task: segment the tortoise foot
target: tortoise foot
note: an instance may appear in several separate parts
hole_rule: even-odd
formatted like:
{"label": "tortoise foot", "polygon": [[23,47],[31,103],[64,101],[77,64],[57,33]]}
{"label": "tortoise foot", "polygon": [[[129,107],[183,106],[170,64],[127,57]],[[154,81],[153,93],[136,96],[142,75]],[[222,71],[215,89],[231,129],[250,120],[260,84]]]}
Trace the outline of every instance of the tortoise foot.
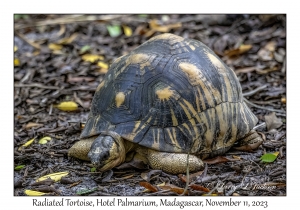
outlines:
{"label": "tortoise foot", "polygon": [[[149,149],[148,156],[149,165],[154,169],[162,170],[168,173],[175,174],[186,173],[187,169],[187,154],[179,153],[172,153],[160,152],[152,150]],[[197,157],[193,155],[189,155],[189,171],[192,172],[201,170],[204,166],[203,162]]]}
{"label": "tortoise foot", "polygon": [[243,151],[252,151],[256,149],[262,144],[263,140],[259,134],[256,131],[252,130],[247,134],[243,137],[243,138],[239,140],[239,144],[238,147],[234,147],[235,149]]}

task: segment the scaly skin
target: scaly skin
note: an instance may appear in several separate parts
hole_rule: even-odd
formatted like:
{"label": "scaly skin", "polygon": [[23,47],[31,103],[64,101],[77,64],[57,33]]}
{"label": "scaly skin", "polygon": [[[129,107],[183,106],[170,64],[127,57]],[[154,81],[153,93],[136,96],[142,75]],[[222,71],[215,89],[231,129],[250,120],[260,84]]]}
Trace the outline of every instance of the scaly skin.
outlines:
{"label": "scaly skin", "polygon": [[[100,171],[106,171],[119,165],[125,161],[125,158],[120,158],[126,156],[124,155],[132,151],[138,152],[147,162],[153,169],[162,170],[168,173],[177,174],[186,172],[187,160],[187,154],[177,153],[171,153],[161,152],[146,148],[130,142],[129,141],[125,141],[118,135],[114,133],[112,136],[114,140],[119,143],[113,143],[110,149],[110,157],[106,160],[101,160],[101,166]],[[68,153],[68,155],[82,160],[90,161],[88,154],[94,141],[99,137],[95,136],[90,138],[81,140],[75,143],[71,148]],[[199,170],[203,167],[203,163],[200,159],[193,155],[189,155],[189,168],[190,172]]]}
{"label": "scaly skin", "polygon": [[[136,151],[138,153],[143,157],[143,161],[147,160],[147,162],[153,169],[162,170],[168,173],[174,174],[185,173],[187,168],[187,154],[183,153],[173,153],[161,152],[150,149],[125,140],[117,134],[113,132],[110,132],[104,135],[110,135],[114,141],[109,149],[109,156],[104,160],[100,160],[99,163],[95,163],[96,165],[101,166],[100,171],[105,171],[113,168],[123,163],[125,159],[126,154],[132,151]],[[76,158],[89,161],[88,154],[95,139],[100,136],[96,136],[90,138],[81,140],[73,145],[69,151],[68,155]],[[262,142],[262,140],[259,134],[252,130],[248,135],[241,139],[241,145],[244,147],[241,150],[245,147],[253,149],[257,148]],[[203,163],[201,159],[190,153],[189,158],[189,172],[198,171],[203,168]]]}

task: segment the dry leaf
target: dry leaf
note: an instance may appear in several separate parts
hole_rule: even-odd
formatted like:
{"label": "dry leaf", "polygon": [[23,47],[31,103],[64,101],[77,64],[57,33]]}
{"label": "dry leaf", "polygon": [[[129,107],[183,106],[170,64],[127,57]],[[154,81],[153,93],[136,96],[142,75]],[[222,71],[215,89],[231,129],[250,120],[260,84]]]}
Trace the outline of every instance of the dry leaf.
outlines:
{"label": "dry leaf", "polygon": [[217,157],[210,159],[203,160],[204,163],[211,164],[215,164],[227,162],[232,161],[223,156],[217,156]]}
{"label": "dry leaf", "polygon": [[[200,171],[189,175],[189,182],[191,182],[195,180],[198,176],[202,175],[203,171]],[[186,176],[181,174],[178,175],[178,176],[181,180],[182,181],[186,183]]]}
{"label": "dry leaf", "polygon": [[103,177],[101,181],[102,183],[109,182],[111,179],[113,175],[113,171],[111,170],[109,170],[105,172]]}
{"label": "dry leaf", "polygon": [[242,44],[239,48],[239,50],[241,54],[246,52],[250,50],[252,47],[252,45],[246,45]]}
{"label": "dry leaf", "polygon": [[132,29],[129,27],[125,25],[123,25],[123,29],[125,36],[130,37],[132,34]]}
{"label": "dry leaf", "polygon": [[157,187],[161,187],[166,185],[166,183],[164,182],[162,183],[157,185]]}
{"label": "dry leaf", "polygon": [[273,60],[274,56],[273,54],[276,48],[276,43],[275,41],[271,41],[269,42],[262,48],[258,51],[258,55],[261,60],[264,61],[268,61]]}
{"label": "dry leaf", "polygon": [[135,175],[133,174],[129,174],[131,175],[127,175],[120,178],[120,180],[123,180],[131,178]]}
{"label": "dry leaf", "polygon": [[[164,190],[168,190],[174,192],[178,194],[182,194],[184,192],[184,188],[179,187],[175,185],[167,183],[162,183],[164,184],[160,184],[159,187],[160,189]],[[188,192],[187,190],[185,194],[188,194]]]}
{"label": "dry leaf", "polygon": [[233,158],[239,160],[241,160],[241,157],[240,156],[232,155]]}
{"label": "dry leaf", "polygon": [[266,115],[264,116],[268,132],[269,131],[273,129],[277,129],[278,128],[283,124],[281,118],[277,118],[275,112],[270,113],[272,114]]}
{"label": "dry leaf", "polygon": [[[182,194],[184,192],[184,188],[181,188],[171,184],[169,184],[167,185],[159,187],[163,190],[168,190],[174,192],[178,194]],[[186,195],[188,192],[187,190]]]}
{"label": "dry leaf", "polygon": [[85,126],[85,123],[80,123],[80,127],[82,131],[83,130]]}
{"label": "dry leaf", "polygon": [[50,43],[48,46],[48,48],[54,51],[57,51],[62,49],[63,47],[63,46],[58,44]]}
{"label": "dry leaf", "polygon": [[265,185],[263,186],[273,186],[282,187],[286,186],[286,183],[281,183],[271,182],[267,182],[263,184]]}
{"label": "dry leaf", "polygon": [[58,181],[63,177],[69,174],[70,173],[66,171],[64,172],[59,172],[46,175],[41,177],[36,180],[36,182],[39,182],[45,180],[49,178],[55,181],[56,182]]}
{"label": "dry leaf", "polygon": [[157,187],[154,186],[147,182],[140,182],[140,184],[139,182],[140,186],[144,187],[152,192],[157,192],[158,191]]}
{"label": "dry leaf", "polygon": [[35,50],[33,53],[34,56],[36,56],[40,54],[40,50]]}
{"label": "dry leaf", "polygon": [[29,140],[24,144],[18,148],[18,151],[23,150],[21,149],[27,147],[32,144],[36,137],[33,138]]}
{"label": "dry leaf", "polygon": [[82,56],[82,59],[85,61],[93,63],[99,60],[104,60],[104,57],[99,55],[91,54],[86,54]]}
{"label": "dry leaf", "polygon": [[42,127],[43,125],[44,124],[30,122],[25,126],[25,130],[26,128],[27,130],[32,128],[34,127],[38,128],[36,127]]}
{"label": "dry leaf", "polygon": [[63,111],[75,111],[79,108],[78,107],[77,103],[76,103],[72,101],[67,101],[69,102],[62,102],[59,104],[55,106],[57,108]]}
{"label": "dry leaf", "polygon": [[42,181],[32,183],[29,185],[33,186],[48,185],[49,186],[53,184],[54,182],[55,181],[49,178],[47,179],[46,179]]}
{"label": "dry leaf", "polygon": [[149,22],[150,30],[144,35],[147,37],[151,36],[152,35],[156,32],[161,32],[166,33],[173,29],[177,29],[182,27],[182,24],[181,23],[177,23],[166,25],[159,25],[157,20],[153,19],[155,20],[150,20]]}
{"label": "dry leaf", "polygon": [[204,187],[200,185],[194,184],[193,184],[189,186],[190,188],[198,191],[210,192],[210,190],[209,189]]}
{"label": "dry leaf", "polygon": [[64,38],[58,41],[57,40],[57,44],[62,44],[63,45],[72,43],[77,37],[78,35],[79,34],[75,33],[69,37]]}
{"label": "dry leaf", "polygon": [[[249,152],[253,152],[254,149],[258,147],[261,143],[262,142],[257,142],[257,143],[250,145],[252,144],[246,144],[241,146],[233,147],[235,149],[240,151]],[[234,159],[237,160],[239,159]]]}
{"label": "dry leaf", "polygon": [[67,81],[71,83],[76,82],[84,82],[82,81],[90,82],[95,80],[95,78],[91,77],[74,77],[68,76],[68,77]]}
{"label": "dry leaf", "polygon": [[57,194],[60,194],[60,190],[57,190],[55,187],[51,186],[47,186],[43,185],[45,186],[41,186],[33,188],[32,190],[39,191],[37,192],[49,193],[53,192]]}
{"label": "dry leaf", "polygon": [[[179,194],[183,194],[184,190],[184,188],[174,187],[170,189],[171,191],[176,193]],[[188,193],[188,191],[186,191],[185,195],[189,194]]]}
{"label": "dry leaf", "polygon": [[276,48],[276,42],[275,41],[271,41],[267,43],[264,48],[269,51],[272,52],[274,52]]}
{"label": "dry leaf", "polygon": [[20,62],[18,58],[14,58],[14,66],[20,66]]}
{"label": "dry leaf", "polygon": [[274,57],[277,62],[282,63],[283,63],[285,56],[280,54],[281,53],[274,52]]}
{"label": "dry leaf", "polygon": [[280,69],[276,66],[274,66],[274,67],[266,69],[260,70],[261,69],[256,69],[256,73],[259,74],[267,74],[274,71],[278,71]]}
{"label": "dry leaf", "polygon": [[258,68],[254,66],[252,67],[248,67],[237,69],[234,71],[236,74],[243,73],[248,73],[253,71],[257,69]]}
{"label": "dry leaf", "polygon": [[248,51],[252,48],[252,45],[244,45],[242,44],[239,48],[228,50],[226,50],[224,54],[228,56],[229,57],[237,56],[242,54]]}
{"label": "dry leaf", "polygon": [[102,61],[100,61],[97,63],[97,67],[98,66],[102,68],[108,69],[109,65],[106,63]]}
{"label": "dry leaf", "polygon": [[40,191],[29,190],[25,190],[24,193],[29,196],[40,196],[45,195],[48,193],[38,192]]}
{"label": "dry leaf", "polygon": [[160,170],[150,170],[149,172],[145,172],[141,173],[141,178],[148,182],[152,179],[150,178],[153,178],[153,176],[156,176],[161,174],[163,172]]}
{"label": "dry leaf", "polygon": [[109,71],[108,70],[107,68],[102,68],[96,71],[99,72],[101,74],[105,74]]}
{"label": "dry leaf", "polygon": [[39,140],[39,144],[45,144],[52,139],[50,138],[52,137],[47,136],[45,137],[44,137]]}
{"label": "dry leaf", "polygon": [[263,48],[258,51],[258,55],[260,59],[260,60],[265,61],[271,61],[273,58],[273,56],[271,52]]}

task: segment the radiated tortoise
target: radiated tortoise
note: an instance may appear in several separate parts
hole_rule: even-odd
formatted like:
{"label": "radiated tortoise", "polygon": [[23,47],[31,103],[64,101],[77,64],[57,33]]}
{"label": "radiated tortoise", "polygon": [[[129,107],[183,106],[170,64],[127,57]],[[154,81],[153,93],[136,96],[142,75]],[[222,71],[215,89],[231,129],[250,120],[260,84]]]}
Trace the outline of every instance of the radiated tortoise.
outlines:
{"label": "radiated tortoise", "polygon": [[231,148],[238,139],[241,144],[246,144],[253,149],[259,146],[262,141],[261,137],[252,129],[256,124],[258,120],[244,102],[241,86],[235,74],[214,52],[201,42],[196,40],[183,38],[172,34],[166,33],[154,37],[144,43],[128,54],[115,60],[97,89],[93,99],[89,116],[79,141],[74,144],[69,151],[69,156],[90,161],[98,167],[100,171],[105,171],[117,166],[124,162],[127,154],[134,153],[153,168],[162,170],[166,172],[176,174],[186,172],[187,154],[189,151],[189,171],[199,171],[203,166],[201,159],[221,155]]}

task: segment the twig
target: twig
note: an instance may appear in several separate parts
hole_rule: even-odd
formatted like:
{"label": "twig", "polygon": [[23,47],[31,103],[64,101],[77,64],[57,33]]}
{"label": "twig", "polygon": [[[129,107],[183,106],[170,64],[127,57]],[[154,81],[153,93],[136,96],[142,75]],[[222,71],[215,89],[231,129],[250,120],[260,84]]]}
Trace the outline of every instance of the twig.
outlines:
{"label": "twig", "polygon": [[76,173],[77,174],[82,175],[97,174],[101,174],[104,172],[80,172],[76,170],[72,169],[68,167],[66,167],[67,169]]}
{"label": "twig", "polygon": [[125,16],[123,15],[100,15],[102,16],[91,15],[85,16],[87,15],[69,15],[54,19],[49,19],[41,21],[36,22],[31,24],[25,25],[19,24],[21,25],[15,25],[15,29],[17,30],[30,27],[44,26],[49,25],[66,24],[79,22],[98,21],[108,21],[123,17]]}
{"label": "twig", "polygon": [[279,149],[280,158],[281,157],[283,157],[283,150],[285,147],[286,146],[281,146]]}
{"label": "twig", "polygon": [[253,95],[258,92],[266,88],[267,86],[268,85],[264,85],[262,86],[257,88],[251,91],[244,93],[243,94],[244,97]]}
{"label": "twig", "polygon": [[260,168],[261,172],[264,170],[255,162],[251,160],[249,161],[252,163],[253,163]]}
{"label": "twig", "polygon": [[282,100],[280,99],[272,99],[274,100],[264,101],[252,101],[253,103],[258,104],[262,104],[262,105],[266,104],[270,104],[275,102],[279,102]]}
{"label": "twig", "polygon": [[185,195],[188,189],[189,185],[189,157],[190,151],[188,151],[187,155],[187,159],[186,174],[186,185],[182,194],[180,195]]}
{"label": "twig", "polygon": [[286,113],[276,113],[277,116],[281,116],[286,117]]}
{"label": "twig", "polygon": [[211,195],[219,186],[218,185],[220,184],[217,183],[215,187],[206,194],[207,195]]}
{"label": "twig", "polygon": [[53,108],[53,104],[51,104],[50,107],[49,112],[49,116],[52,115]]}
{"label": "twig", "polygon": [[57,90],[61,88],[58,87],[52,86],[47,86],[37,83],[25,84],[21,84],[17,83],[13,85],[15,86],[13,87],[35,87],[45,89]]}
{"label": "twig", "polygon": [[262,128],[266,127],[266,123],[264,122],[260,124],[254,127],[253,126],[253,130],[257,130],[258,128]]}
{"label": "twig", "polygon": [[37,44],[29,40],[24,36],[16,31],[15,30],[15,34],[18,36],[27,43],[36,49],[40,50],[41,49],[40,45]]}
{"label": "twig", "polygon": [[254,107],[261,109],[267,110],[271,112],[274,112],[285,113],[285,111],[281,110],[274,109],[261,106],[255,104],[251,102],[244,98],[244,101],[248,104]]}

